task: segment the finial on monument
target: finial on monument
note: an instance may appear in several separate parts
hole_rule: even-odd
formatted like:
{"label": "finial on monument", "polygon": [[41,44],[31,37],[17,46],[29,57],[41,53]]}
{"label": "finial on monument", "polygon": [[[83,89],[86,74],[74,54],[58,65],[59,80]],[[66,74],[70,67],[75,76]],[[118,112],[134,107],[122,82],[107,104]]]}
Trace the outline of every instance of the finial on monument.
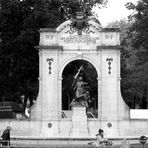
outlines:
{"label": "finial on monument", "polygon": [[88,27],[88,22],[87,24],[88,18],[87,20],[83,12],[81,11],[77,12],[76,11],[76,15],[74,19],[72,17],[72,28],[73,26],[76,30],[77,28],[78,34],[78,35],[82,35],[82,30],[87,27]]}

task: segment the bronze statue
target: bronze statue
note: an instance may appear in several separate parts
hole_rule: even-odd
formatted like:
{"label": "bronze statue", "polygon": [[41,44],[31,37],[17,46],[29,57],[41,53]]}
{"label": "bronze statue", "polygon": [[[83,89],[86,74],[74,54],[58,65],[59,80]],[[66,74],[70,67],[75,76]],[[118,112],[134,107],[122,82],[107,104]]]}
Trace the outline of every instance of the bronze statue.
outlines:
{"label": "bronze statue", "polygon": [[88,103],[90,100],[90,95],[88,89],[87,91],[88,85],[89,84],[83,81],[83,77],[81,76],[79,76],[79,75],[81,71],[82,69],[83,71],[83,64],[79,69],[75,76],[74,77],[75,79],[72,85],[74,86],[74,91],[75,93],[74,98],[71,103],[72,108],[74,106],[80,106],[88,108]]}

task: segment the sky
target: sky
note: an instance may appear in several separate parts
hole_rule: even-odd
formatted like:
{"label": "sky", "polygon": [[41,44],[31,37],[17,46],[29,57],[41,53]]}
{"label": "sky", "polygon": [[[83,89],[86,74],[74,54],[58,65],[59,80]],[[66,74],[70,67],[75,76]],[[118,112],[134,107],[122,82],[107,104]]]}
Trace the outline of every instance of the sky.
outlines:
{"label": "sky", "polygon": [[138,0],[108,0],[108,2],[106,8],[100,8],[102,9],[96,8],[95,9],[95,10],[98,16],[98,18],[102,26],[105,27],[108,23],[118,20],[118,21],[122,19],[123,18],[127,19],[127,16],[131,14],[133,12],[128,10],[129,9],[126,9],[125,5],[127,2],[131,2],[135,4],[136,4]]}

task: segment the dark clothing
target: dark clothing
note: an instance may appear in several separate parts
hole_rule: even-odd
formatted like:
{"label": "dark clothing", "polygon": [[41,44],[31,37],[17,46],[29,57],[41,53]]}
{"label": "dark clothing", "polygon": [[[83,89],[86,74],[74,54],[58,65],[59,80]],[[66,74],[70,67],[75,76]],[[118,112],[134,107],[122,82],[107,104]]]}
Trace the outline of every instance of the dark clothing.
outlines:
{"label": "dark clothing", "polygon": [[1,142],[3,146],[9,146],[10,144],[10,130],[9,129],[5,129],[1,137],[2,137],[2,142]]}
{"label": "dark clothing", "polygon": [[105,138],[102,136],[104,135],[99,133],[95,135],[98,136],[98,134],[101,138]]}

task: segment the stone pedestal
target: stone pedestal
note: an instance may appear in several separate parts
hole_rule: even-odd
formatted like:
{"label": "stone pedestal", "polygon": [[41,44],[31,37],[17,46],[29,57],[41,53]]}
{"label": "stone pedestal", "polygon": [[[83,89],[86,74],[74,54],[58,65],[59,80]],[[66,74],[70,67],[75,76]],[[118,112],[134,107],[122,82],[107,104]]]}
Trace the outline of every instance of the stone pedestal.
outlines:
{"label": "stone pedestal", "polygon": [[42,137],[47,137],[45,138],[53,137],[57,137],[59,135],[58,122],[59,121],[51,121],[53,122],[47,121],[41,121],[41,127],[40,131],[41,129],[40,134],[39,136]]}
{"label": "stone pedestal", "polygon": [[71,136],[76,137],[84,137],[88,136],[88,130],[87,123],[86,108],[84,107],[74,107],[73,110],[72,121],[72,125]]}

